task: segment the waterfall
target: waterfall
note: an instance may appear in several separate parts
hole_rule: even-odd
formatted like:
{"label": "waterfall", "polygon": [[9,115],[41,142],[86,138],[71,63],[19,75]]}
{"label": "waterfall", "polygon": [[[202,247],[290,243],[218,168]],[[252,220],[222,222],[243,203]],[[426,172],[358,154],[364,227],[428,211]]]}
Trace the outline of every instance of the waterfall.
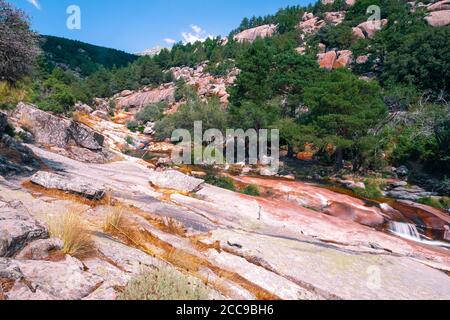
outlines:
{"label": "waterfall", "polygon": [[399,222],[390,222],[389,225],[389,230],[393,233],[401,237],[417,241],[421,241],[421,237],[420,234],[415,225],[407,223]]}

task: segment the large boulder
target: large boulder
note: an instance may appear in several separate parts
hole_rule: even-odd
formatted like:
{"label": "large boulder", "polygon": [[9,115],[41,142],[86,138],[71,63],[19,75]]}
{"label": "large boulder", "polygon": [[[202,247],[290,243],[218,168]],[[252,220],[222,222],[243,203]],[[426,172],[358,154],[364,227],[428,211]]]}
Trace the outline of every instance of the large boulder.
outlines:
{"label": "large boulder", "polygon": [[425,18],[429,24],[430,25],[434,27],[440,27],[445,26],[450,24],[450,10],[444,10],[440,11],[436,11],[432,12],[426,17]]}
{"label": "large boulder", "polygon": [[86,126],[76,122],[72,122],[68,129],[68,130],[76,144],[81,147],[91,150],[96,151],[102,150],[102,148],[104,141],[104,136],[94,131]]}
{"label": "large boulder", "polygon": [[43,239],[48,237],[48,233],[47,229],[32,217],[20,201],[9,202],[3,201],[0,196],[0,257],[10,257],[12,256],[32,241],[39,239]]}
{"label": "large boulder", "polygon": [[63,148],[67,146],[70,136],[68,129],[70,126],[71,120],[60,117],[54,116],[35,107],[24,103],[19,103],[16,108],[12,116],[17,121],[17,125],[32,133],[36,142],[45,145],[51,145]]}
{"label": "large boulder", "polygon": [[16,281],[14,285],[5,295],[10,300],[37,300],[41,299],[50,300],[79,300],[87,296],[102,284],[103,280],[99,277],[94,275],[86,271],[82,262],[72,257],[66,256],[66,260],[57,262],[32,260],[10,261],[10,269],[14,267],[14,271],[19,274],[24,281]]}
{"label": "large boulder", "polygon": [[180,192],[189,193],[198,191],[201,187],[205,180],[195,178],[184,174],[174,170],[169,170],[161,172],[154,171],[150,174],[149,179],[151,184],[156,187],[162,189],[166,189],[175,190]]}
{"label": "large boulder", "polygon": [[145,89],[141,91],[134,92],[130,94],[129,92],[124,96],[119,96],[116,100],[116,105],[119,109],[130,108],[135,108],[139,109],[151,104],[161,102],[163,101],[169,103],[169,104],[175,102],[175,85],[165,85],[155,89]]}
{"label": "large boulder", "polygon": [[277,28],[277,26],[272,24],[267,24],[269,25],[264,25],[254,28],[245,30],[237,34],[234,38],[237,41],[241,43],[247,42],[251,42],[250,43],[254,41],[258,38],[263,38],[270,37],[276,32]]}
{"label": "large boulder", "polygon": [[20,253],[15,256],[15,259],[22,260],[45,260],[49,258],[50,253],[54,251],[58,251],[63,249],[64,243],[58,238],[51,238],[47,239],[41,239],[33,242],[26,246]]}
{"label": "large boulder", "polygon": [[337,58],[337,54],[336,51],[330,51],[323,54],[319,54],[318,57],[320,67],[328,70],[332,70]]}
{"label": "large boulder", "polygon": [[305,34],[311,34],[315,33],[322,28],[326,24],[324,20],[321,20],[317,17],[313,17],[315,16],[311,13],[305,13],[302,18],[302,20],[298,26],[298,29],[301,31]]}
{"label": "large boulder", "polygon": [[106,194],[106,189],[104,186],[95,184],[80,177],[69,176],[65,176],[53,173],[41,171],[31,177],[31,182],[47,189],[54,189],[77,194],[92,200],[101,200]]}
{"label": "large boulder", "polygon": [[103,140],[102,136],[83,124],[77,123],[72,120],[62,117],[56,116],[41,110],[31,105],[23,103],[19,103],[12,116],[16,120],[17,125],[32,133],[36,142],[43,145],[51,146],[55,146],[59,148],[66,148],[71,144],[75,144],[81,147],[96,151],[102,149]]}
{"label": "large boulder", "polygon": [[373,38],[375,34],[379,31],[385,26],[387,25],[388,21],[387,19],[384,19],[380,20],[373,20],[364,22],[360,24],[355,28],[353,28],[353,32],[356,37],[361,38]]}
{"label": "large boulder", "polygon": [[351,64],[353,55],[352,51],[348,50],[342,50],[337,52],[337,58],[334,64],[333,65],[333,69],[343,68],[347,67]]}

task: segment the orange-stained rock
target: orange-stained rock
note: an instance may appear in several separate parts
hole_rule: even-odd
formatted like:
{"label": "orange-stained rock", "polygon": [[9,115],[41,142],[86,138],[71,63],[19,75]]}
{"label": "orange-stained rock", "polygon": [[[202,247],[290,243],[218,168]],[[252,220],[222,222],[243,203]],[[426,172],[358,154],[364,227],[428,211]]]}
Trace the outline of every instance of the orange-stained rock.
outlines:
{"label": "orange-stained rock", "polygon": [[343,68],[347,67],[351,64],[352,58],[352,51],[348,50],[337,51],[337,59],[333,65],[333,69]]}
{"label": "orange-stained rock", "polygon": [[290,202],[297,205],[310,208],[334,217],[359,223],[360,224],[373,227],[381,226],[384,222],[384,212],[379,208],[374,206],[370,207],[365,204],[364,201],[342,194],[306,183],[297,181],[285,181],[273,179],[267,179],[251,177],[240,177],[235,179],[243,182],[260,186],[262,188],[269,188],[272,192],[273,198]]}
{"label": "orange-stained rock", "polygon": [[371,210],[365,210],[351,203],[345,202],[338,202],[330,201],[328,207],[324,209],[324,212],[335,217],[346,220],[350,220],[359,223],[363,225],[376,227],[382,225],[384,222],[384,218],[381,212],[375,213]]}
{"label": "orange-stained rock", "polygon": [[250,29],[245,30],[237,34],[234,38],[237,41],[241,43],[247,42],[251,42],[250,43],[254,41],[258,38],[263,38],[270,37],[276,32],[277,28],[277,26],[272,24],[267,24],[269,25],[265,25]]}
{"label": "orange-stained rock", "polygon": [[314,153],[310,151],[305,151],[303,152],[299,152],[296,157],[297,157],[297,159],[305,161],[311,161],[313,159],[314,155]]}
{"label": "orange-stained rock", "polygon": [[319,63],[320,67],[323,68],[330,70],[332,70],[335,62],[337,58],[337,55],[335,51],[330,51],[324,54],[320,54],[318,55]]}
{"label": "orange-stained rock", "polygon": [[445,26],[450,24],[450,10],[444,10],[440,11],[436,11],[432,12],[426,17],[425,18],[429,24],[430,25],[434,27],[440,27]]}

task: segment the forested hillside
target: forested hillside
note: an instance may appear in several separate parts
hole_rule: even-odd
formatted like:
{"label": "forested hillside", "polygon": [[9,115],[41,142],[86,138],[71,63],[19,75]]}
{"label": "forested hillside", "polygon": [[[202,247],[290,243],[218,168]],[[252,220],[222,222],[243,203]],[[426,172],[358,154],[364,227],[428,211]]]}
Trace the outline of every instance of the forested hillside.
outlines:
{"label": "forested hillside", "polygon": [[45,56],[45,61],[54,67],[58,66],[66,68],[76,72],[83,76],[87,76],[97,71],[102,67],[106,68],[119,67],[125,67],[130,63],[136,60],[137,56],[117,50],[106,48],[85,43],[78,41],[52,36],[41,36],[40,43]]}

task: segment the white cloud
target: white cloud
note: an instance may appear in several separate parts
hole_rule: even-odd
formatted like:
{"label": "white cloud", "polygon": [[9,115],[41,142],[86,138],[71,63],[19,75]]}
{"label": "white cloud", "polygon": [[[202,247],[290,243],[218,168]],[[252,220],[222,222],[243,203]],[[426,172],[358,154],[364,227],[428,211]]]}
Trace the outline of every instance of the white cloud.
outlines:
{"label": "white cloud", "polygon": [[183,40],[184,43],[194,43],[198,41],[203,42],[207,39],[209,38],[213,38],[213,36],[212,35],[208,35],[207,32],[200,27],[196,25],[191,25],[192,32],[183,32],[181,33]]}
{"label": "white cloud", "polygon": [[168,44],[175,44],[176,42],[176,40],[171,38],[164,38],[166,39],[162,39]]}
{"label": "white cloud", "polygon": [[37,1],[39,0],[27,0],[27,1],[39,10],[41,9],[41,6],[39,2]]}

